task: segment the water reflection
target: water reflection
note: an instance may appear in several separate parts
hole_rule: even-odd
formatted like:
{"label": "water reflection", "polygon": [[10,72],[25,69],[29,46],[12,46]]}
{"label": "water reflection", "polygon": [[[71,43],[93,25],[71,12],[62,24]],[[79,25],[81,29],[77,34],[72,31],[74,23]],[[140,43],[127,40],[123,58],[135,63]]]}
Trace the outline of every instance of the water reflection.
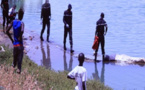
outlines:
{"label": "water reflection", "polygon": [[101,79],[100,81],[103,83],[104,83],[104,78],[105,68],[105,64],[106,63],[102,62],[102,65],[101,76],[100,80]]}
{"label": "water reflection", "polygon": [[64,51],[63,60],[64,58],[64,70],[67,71],[71,71],[72,69],[73,57],[71,53],[70,56],[69,66],[68,68],[66,57],[66,51]]}
{"label": "water reflection", "polygon": [[51,64],[50,55],[50,51],[48,43],[46,46],[47,48],[47,57],[44,49],[44,47],[43,43],[44,42],[40,41],[41,45],[42,57],[42,65],[48,69],[51,69]]}
{"label": "water reflection", "polygon": [[104,79],[105,67],[105,63],[103,61],[102,63],[101,76],[99,78],[99,75],[97,67],[97,62],[94,62],[95,66],[95,73],[92,73],[93,77],[95,80],[99,80],[100,82],[104,83]]}
{"label": "water reflection", "polygon": [[43,2],[43,0],[9,0],[9,8],[10,8],[14,5],[18,6],[16,8],[16,10],[20,10],[18,9],[21,8],[21,7],[25,9],[23,10],[28,10],[26,11],[32,14],[38,12],[40,12]]}
{"label": "water reflection", "polygon": [[33,14],[36,13],[34,14],[39,13],[40,15],[42,4],[43,4],[42,0],[25,0],[25,7],[24,7],[26,11],[27,9],[27,13],[32,14]]}
{"label": "water reflection", "polygon": [[9,8],[11,8],[15,3],[16,5],[16,0],[9,0]]}
{"label": "water reflection", "polygon": [[18,6],[17,7],[16,9],[18,10],[20,7],[24,7],[25,0],[9,0],[9,8],[10,8],[14,5]]}

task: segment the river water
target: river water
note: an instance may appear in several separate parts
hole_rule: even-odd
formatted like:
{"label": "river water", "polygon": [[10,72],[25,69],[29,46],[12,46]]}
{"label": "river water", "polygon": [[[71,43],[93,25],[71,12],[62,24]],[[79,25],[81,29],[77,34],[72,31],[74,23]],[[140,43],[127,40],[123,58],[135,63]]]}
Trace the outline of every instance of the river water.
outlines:
{"label": "river water", "polygon": [[[144,53],[145,47],[145,39],[144,41],[145,35],[145,18],[145,0],[78,0],[50,0],[52,15],[51,24],[51,28],[50,41],[56,44],[56,45],[63,46],[63,37],[64,29],[63,20],[62,22],[64,10],[68,9],[67,8],[67,6],[70,2],[72,4],[73,20],[73,35],[74,49],[76,53],[82,52],[86,54],[84,55],[91,55],[93,54],[93,50],[91,49],[93,42],[96,25],[96,21],[99,19],[101,11],[105,13],[105,19],[108,25],[108,32],[106,36],[106,41],[105,46],[106,54],[112,55],[113,54],[123,54],[135,57],[145,57]],[[132,65],[123,66],[111,64],[106,64],[98,63],[96,66],[93,62],[93,65],[89,63],[85,63],[85,67],[87,67],[87,70],[91,72],[92,73],[88,73],[90,78],[91,77],[95,77],[98,81],[98,78],[107,85],[111,87],[116,90],[124,90],[122,89],[129,90],[135,89],[140,90],[145,90],[145,77],[144,79],[145,73],[145,68],[144,66]],[[27,32],[29,32],[33,31],[35,34],[39,36],[42,27],[41,22],[40,16],[41,8],[42,4],[46,1],[42,0],[9,0],[10,2],[10,6],[12,6],[15,2],[17,5],[17,11],[21,5],[22,6],[24,7],[25,13],[23,21],[24,21]],[[69,49],[69,39],[67,39],[67,46]],[[60,67],[59,69],[54,67],[53,69],[58,70],[62,70]],[[44,36],[46,39],[46,30]],[[99,52],[101,55],[101,50],[100,48]],[[73,68],[76,65],[72,65]]]}

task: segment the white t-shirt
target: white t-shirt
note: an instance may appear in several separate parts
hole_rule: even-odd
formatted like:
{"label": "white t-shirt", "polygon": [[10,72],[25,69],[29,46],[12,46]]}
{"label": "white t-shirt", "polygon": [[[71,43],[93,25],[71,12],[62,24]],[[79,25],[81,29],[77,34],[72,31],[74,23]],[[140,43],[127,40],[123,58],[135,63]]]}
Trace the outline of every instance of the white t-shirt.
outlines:
{"label": "white t-shirt", "polygon": [[[87,73],[86,69],[82,66],[77,66],[70,72],[69,72],[68,76],[72,77],[70,78],[75,78],[75,79],[77,83],[77,87],[76,85],[75,90],[83,90],[82,83],[83,82],[85,81],[86,83],[87,79]],[[85,86],[86,86],[86,85],[85,84]]]}
{"label": "white t-shirt", "polygon": [[9,17],[10,15],[15,13],[15,9],[13,9],[13,7],[9,9]]}

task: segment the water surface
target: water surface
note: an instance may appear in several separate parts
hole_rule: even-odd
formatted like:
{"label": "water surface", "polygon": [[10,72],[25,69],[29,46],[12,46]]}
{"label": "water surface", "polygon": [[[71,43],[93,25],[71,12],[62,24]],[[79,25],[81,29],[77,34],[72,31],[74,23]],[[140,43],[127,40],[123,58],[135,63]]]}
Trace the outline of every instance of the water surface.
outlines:
{"label": "water surface", "polygon": [[[65,53],[61,52],[63,50],[54,51],[49,47],[55,48],[55,46],[63,46],[63,33],[64,31],[62,17],[63,19],[63,12],[67,9],[67,5],[70,3],[72,4],[73,18],[73,33],[74,49],[77,53],[82,52],[86,55],[92,55],[93,51],[91,47],[93,43],[94,36],[96,24],[96,21],[99,19],[101,11],[105,13],[105,19],[108,24],[108,32],[106,36],[106,42],[105,46],[106,54],[124,54],[135,57],[144,57],[145,43],[145,26],[145,1],[143,0],[85,0],[50,0],[52,11],[51,27],[51,31],[50,40],[56,45],[48,45],[45,41],[42,46],[39,39],[40,32],[42,28],[41,21],[40,17],[41,7],[45,0],[10,0],[10,7],[16,2],[17,6],[17,10],[22,6],[24,6],[25,14],[23,20],[25,24],[25,31],[30,34],[25,36],[33,35],[37,36],[37,40],[33,43],[37,46],[38,44],[39,48],[37,52],[35,47],[31,48],[33,51],[28,53],[34,53],[33,57],[30,57],[33,61],[39,65],[43,65],[47,67],[47,68],[51,68],[57,70],[66,70],[70,71],[73,68],[78,64],[77,59],[67,54],[65,58]],[[138,65],[130,65],[124,66],[116,65],[111,63],[107,64],[97,63],[97,64],[85,62],[85,66],[88,72],[88,76],[96,79],[111,87],[116,90],[123,90],[121,89],[130,90],[134,89],[141,90],[145,90],[145,68]],[[67,47],[70,47],[69,43],[67,38]],[[54,53],[59,54],[59,57],[54,55]],[[44,36],[46,39],[46,30]],[[32,41],[27,44],[31,45]],[[99,54],[101,54],[101,50],[99,50]],[[44,49],[40,48],[44,46]]]}

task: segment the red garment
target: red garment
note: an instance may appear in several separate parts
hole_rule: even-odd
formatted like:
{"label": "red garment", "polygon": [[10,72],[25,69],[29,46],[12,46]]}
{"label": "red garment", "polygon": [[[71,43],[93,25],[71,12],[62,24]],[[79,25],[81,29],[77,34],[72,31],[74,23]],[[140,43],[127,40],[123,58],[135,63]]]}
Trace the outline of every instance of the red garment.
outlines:
{"label": "red garment", "polygon": [[99,37],[97,36],[95,36],[95,39],[93,44],[92,49],[97,50],[98,49]]}

